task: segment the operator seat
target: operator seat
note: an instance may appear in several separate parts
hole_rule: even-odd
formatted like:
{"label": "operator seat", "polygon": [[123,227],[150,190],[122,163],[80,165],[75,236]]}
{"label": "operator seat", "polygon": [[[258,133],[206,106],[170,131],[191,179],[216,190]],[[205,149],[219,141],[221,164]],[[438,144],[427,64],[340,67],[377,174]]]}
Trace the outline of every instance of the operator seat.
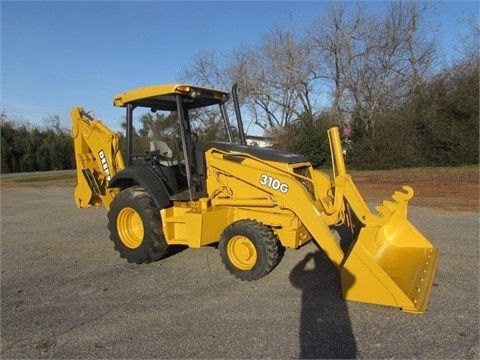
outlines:
{"label": "operator seat", "polygon": [[178,164],[178,162],[177,161],[173,159],[173,152],[169,146],[163,141],[159,140],[152,140],[154,141],[150,141],[150,151],[153,152],[157,152],[159,153],[161,157],[160,164],[166,166],[173,166]]}

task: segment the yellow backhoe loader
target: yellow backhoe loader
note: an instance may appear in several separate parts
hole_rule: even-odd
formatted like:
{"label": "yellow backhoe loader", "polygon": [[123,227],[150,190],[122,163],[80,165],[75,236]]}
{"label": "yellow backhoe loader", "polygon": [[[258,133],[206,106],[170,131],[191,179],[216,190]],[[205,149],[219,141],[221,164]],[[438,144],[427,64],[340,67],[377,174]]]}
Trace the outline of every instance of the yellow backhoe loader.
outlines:
{"label": "yellow backhoe loader", "polygon": [[[256,280],[268,274],[278,264],[283,248],[297,249],[313,239],[340,271],[344,298],[351,300],[396,307],[408,312],[425,313],[437,265],[438,251],[415,227],[407,218],[408,202],[414,191],[406,185],[376,209],[377,213],[372,213],[346,171],[338,127],[328,130],[333,166],[333,177],[314,169],[304,156],[246,144],[235,84],[231,93],[193,85],[167,84],[136,89],[114,96],[114,106],[126,108],[126,157],[121,154],[119,136],[107,128],[102,121],[93,118],[81,107],[72,108],[71,114],[78,182],[74,194],[77,207],[105,206],[108,211],[108,226],[115,249],[129,262],[146,263],[161,259],[173,245],[184,245],[193,248],[218,243],[219,254],[227,270],[240,280]],[[176,117],[181,140],[181,157],[177,156],[164,138],[151,141],[150,149],[136,155],[132,148],[134,108],[165,112]],[[216,112],[224,122],[225,141],[199,141],[191,126],[192,119],[206,109]],[[352,241],[348,247],[342,247],[332,229],[342,224],[351,231]],[[226,105],[232,95],[238,128],[230,126]]]}

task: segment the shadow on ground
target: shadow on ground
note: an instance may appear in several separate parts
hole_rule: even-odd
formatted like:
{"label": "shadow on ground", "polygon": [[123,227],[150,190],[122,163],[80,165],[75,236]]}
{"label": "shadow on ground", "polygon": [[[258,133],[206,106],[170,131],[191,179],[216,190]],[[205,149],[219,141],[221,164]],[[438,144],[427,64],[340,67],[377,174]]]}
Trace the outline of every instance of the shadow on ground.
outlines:
{"label": "shadow on ground", "polygon": [[340,273],[327,257],[323,251],[319,250],[312,253],[308,253],[302,261],[294,267],[290,275],[290,281],[296,287],[302,290],[302,302],[300,332],[300,351],[299,358],[306,359],[318,359],[355,358],[357,350],[347,307],[342,295]]}

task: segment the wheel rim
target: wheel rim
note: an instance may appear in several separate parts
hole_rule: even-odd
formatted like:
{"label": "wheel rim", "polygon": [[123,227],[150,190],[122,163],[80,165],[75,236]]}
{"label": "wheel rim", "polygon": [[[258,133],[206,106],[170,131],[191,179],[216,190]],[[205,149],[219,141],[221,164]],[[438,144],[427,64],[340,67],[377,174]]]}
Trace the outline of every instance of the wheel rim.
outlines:
{"label": "wheel rim", "polygon": [[229,258],[233,265],[239,269],[244,270],[251,270],[255,265],[257,261],[257,251],[252,241],[247,238],[243,236],[236,236],[231,239],[228,243],[227,248],[227,253]]}
{"label": "wheel rim", "polygon": [[126,207],[121,210],[118,215],[117,222],[117,229],[120,239],[126,247],[133,249],[138,248],[142,242],[144,237],[144,232],[143,223],[139,214],[132,208]]}

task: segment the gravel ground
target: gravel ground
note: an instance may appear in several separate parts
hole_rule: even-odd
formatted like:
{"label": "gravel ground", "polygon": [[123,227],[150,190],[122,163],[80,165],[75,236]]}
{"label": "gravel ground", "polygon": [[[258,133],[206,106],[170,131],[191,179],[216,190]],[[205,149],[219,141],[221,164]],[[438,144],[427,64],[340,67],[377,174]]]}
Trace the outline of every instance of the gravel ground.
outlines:
{"label": "gravel ground", "polygon": [[313,242],[298,250],[287,250],[279,266],[263,279],[251,283],[239,282],[225,271],[215,248],[181,249],[174,255],[150,265],[130,265],[118,257],[108,236],[106,213],[104,209],[76,209],[73,199],[73,188],[68,186],[1,187],[1,358],[69,358],[206,358],[360,358],[479,359],[479,212],[450,212],[410,206],[409,218],[441,252],[438,270],[428,312],[423,315],[406,314],[394,308],[343,301],[341,293],[338,273]]}

